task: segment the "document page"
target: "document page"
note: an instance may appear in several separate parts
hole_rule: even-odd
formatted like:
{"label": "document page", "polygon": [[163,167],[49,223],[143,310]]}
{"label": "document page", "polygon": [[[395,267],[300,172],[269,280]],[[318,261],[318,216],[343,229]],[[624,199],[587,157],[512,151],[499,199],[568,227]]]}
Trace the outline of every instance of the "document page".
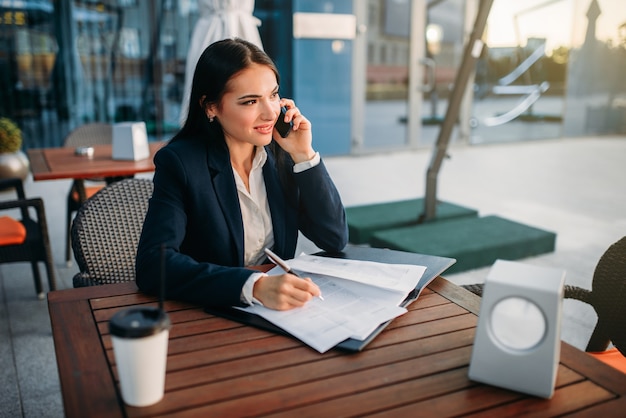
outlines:
{"label": "document page", "polygon": [[[349,338],[363,340],[381,324],[405,313],[406,309],[399,306],[409,292],[414,289],[425,270],[424,266],[397,265],[309,256],[301,256],[289,261],[290,266],[304,276],[309,277],[320,287],[324,300],[315,298],[303,307],[287,311],[275,311],[259,305],[255,305],[241,309],[258,315],[271,322],[318,351],[322,353]],[[282,269],[278,267],[267,273],[271,275],[284,273]]]}
{"label": "document page", "polygon": [[308,255],[302,255],[289,261],[290,267],[295,270],[310,273],[314,273],[346,279],[404,293],[405,295],[416,287],[426,268],[425,266],[398,264],[390,264],[367,261],[340,259]]}
{"label": "document page", "polygon": [[[311,279],[320,287],[324,300],[315,297],[303,307],[285,311],[278,311],[255,305],[241,309],[256,314],[273,323],[318,351],[322,353],[349,338],[364,339],[380,324],[396,317],[406,312],[405,308],[397,307],[397,297],[388,295],[380,301],[363,295],[356,287],[354,283],[343,284],[327,277],[316,275],[310,275]],[[276,272],[272,271],[268,274],[276,274],[283,271]],[[392,303],[384,303],[385,298]]]}

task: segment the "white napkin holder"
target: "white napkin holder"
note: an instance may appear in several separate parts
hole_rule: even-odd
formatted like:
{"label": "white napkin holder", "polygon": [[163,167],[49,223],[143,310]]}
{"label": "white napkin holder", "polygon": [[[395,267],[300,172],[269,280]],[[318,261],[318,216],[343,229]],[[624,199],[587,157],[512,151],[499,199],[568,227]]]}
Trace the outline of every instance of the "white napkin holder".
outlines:
{"label": "white napkin holder", "polygon": [[148,158],[150,154],[148,142],[147,131],[145,122],[124,122],[113,124],[112,153],[113,160],[132,160],[136,161]]}

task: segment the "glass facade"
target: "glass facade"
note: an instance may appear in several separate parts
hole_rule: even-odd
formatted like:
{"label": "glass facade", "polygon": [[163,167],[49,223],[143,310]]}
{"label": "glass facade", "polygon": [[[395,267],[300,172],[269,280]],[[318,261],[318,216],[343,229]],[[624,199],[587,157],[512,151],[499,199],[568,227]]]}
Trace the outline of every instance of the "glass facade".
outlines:
{"label": "glass facade", "polygon": [[[463,53],[465,0],[421,1],[369,0],[367,12],[367,38],[366,91],[364,150],[371,150],[431,145],[436,140],[439,125],[442,121],[446,111],[447,101]],[[412,115],[411,94],[418,93],[420,115]],[[417,116],[420,125],[419,134],[410,131],[408,127],[411,116]],[[425,14],[424,21],[418,22],[410,17]],[[411,55],[411,49],[419,51],[415,57]],[[419,71],[412,71],[412,66],[418,66]],[[420,78],[412,82],[411,77]]]}
{"label": "glass facade", "polygon": [[86,122],[99,121],[112,122],[130,120],[145,120],[152,137],[164,138],[177,128],[184,71],[184,61],[193,25],[198,16],[196,0],[163,1],[131,0],[99,1],[3,0],[0,6],[0,114],[15,119],[24,130],[24,147],[61,146],[65,135],[72,129]]}
{"label": "glass facade", "polygon": [[604,134],[626,134],[626,108],[624,104],[626,89],[626,79],[621,74],[626,62],[626,9],[620,0],[541,0],[513,3],[502,0],[496,0],[493,5],[485,38],[486,47],[477,66],[474,99],[472,109],[472,143],[513,141]]}
{"label": "glass facade", "polygon": [[623,73],[626,66],[626,8],[623,2],[615,0],[599,0],[590,2],[579,1],[574,3],[572,46],[568,60],[565,106],[563,125],[563,135],[590,135],[620,133],[626,133],[626,78]]}
{"label": "glass facade", "polygon": [[[294,97],[314,122],[321,149],[326,155],[432,146],[446,111],[448,100],[479,2],[474,0],[368,0],[362,3],[351,0],[257,0],[254,14],[261,22],[259,29],[265,50],[277,63],[282,76],[281,94]],[[105,1],[1,0],[0,5],[0,115],[15,119],[24,131],[24,147],[60,146],[68,131],[88,121],[145,120],[152,139],[168,139],[178,127],[187,49],[198,15],[198,0],[111,0]],[[484,45],[467,95],[468,99],[452,140],[474,144],[589,135],[626,133],[626,79],[622,75],[626,62],[626,11],[621,0],[530,0],[523,2],[494,0],[484,38]],[[293,14],[357,16],[354,37],[294,37]],[[418,119],[419,130],[411,130],[411,122]]]}

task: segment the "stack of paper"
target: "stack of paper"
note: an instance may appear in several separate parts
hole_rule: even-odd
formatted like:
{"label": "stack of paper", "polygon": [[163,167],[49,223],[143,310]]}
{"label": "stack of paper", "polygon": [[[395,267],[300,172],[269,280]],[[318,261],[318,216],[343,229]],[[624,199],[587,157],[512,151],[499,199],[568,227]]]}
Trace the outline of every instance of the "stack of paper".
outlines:
{"label": "stack of paper", "polygon": [[[392,319],[406,312],[405,308],[399,306],[409,293],[415,289],[426,268],[422,266],[398,264],[388,264],[373,262],[302,255],[288,262],[291,267],[304,277],[309,277],[320,287],[324,300],[316,298],[307,303],[304,307],[286,311],[276,311],[257,305],[242,309],[259,315],[320,352],[324,352],[348,338],[363,340],[382,323]],[[282,270],[277,267],[267,274],[281,274]]]}

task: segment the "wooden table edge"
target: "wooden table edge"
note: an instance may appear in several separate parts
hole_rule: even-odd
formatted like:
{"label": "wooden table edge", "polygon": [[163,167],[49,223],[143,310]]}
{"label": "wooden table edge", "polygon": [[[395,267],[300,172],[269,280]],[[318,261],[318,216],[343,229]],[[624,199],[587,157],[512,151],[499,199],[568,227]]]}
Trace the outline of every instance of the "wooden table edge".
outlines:
{"label": "wooden table edge", "polygon": [[50,172],[50,168],[44,154],[43,149],[28,149],[27,154],[30,164],[30,170],[33,175],[33,180],[41,180],[40,175],[35,173],[40,173],[44,174]]}
{"label": "wooden table edge", "polygon": [[134,281],[88,287],[74,288],[70,288],[48,292],[48,303],[49,305],[63,302],[85,300],[103,297],[117,296],[126,294],[130,294],[138,292],[138,287]]}
{"label": "wooden table edge", "polygon": [[449,300],[464,308],[470,312],[478,316],[480,307],[481,298],[475,294],[449,281],[441,276],[437,276],[427,287]]}
{"label": "wooden table edge", "polygon": [[[66,417],[94,416],[123,417],[123,409],[106,354],[91,310],[90,299],[97,297],[107,297],[137,288],[134,283],[126,283],[122,285],[114,285],[54,291],[49,293],[48,306],[63,401]],[[65,318],[75,318],[69,330]],[[117,403],[112,403],[111,399],[116,399]],[[86,381],[83,376],[90,376]]]}

